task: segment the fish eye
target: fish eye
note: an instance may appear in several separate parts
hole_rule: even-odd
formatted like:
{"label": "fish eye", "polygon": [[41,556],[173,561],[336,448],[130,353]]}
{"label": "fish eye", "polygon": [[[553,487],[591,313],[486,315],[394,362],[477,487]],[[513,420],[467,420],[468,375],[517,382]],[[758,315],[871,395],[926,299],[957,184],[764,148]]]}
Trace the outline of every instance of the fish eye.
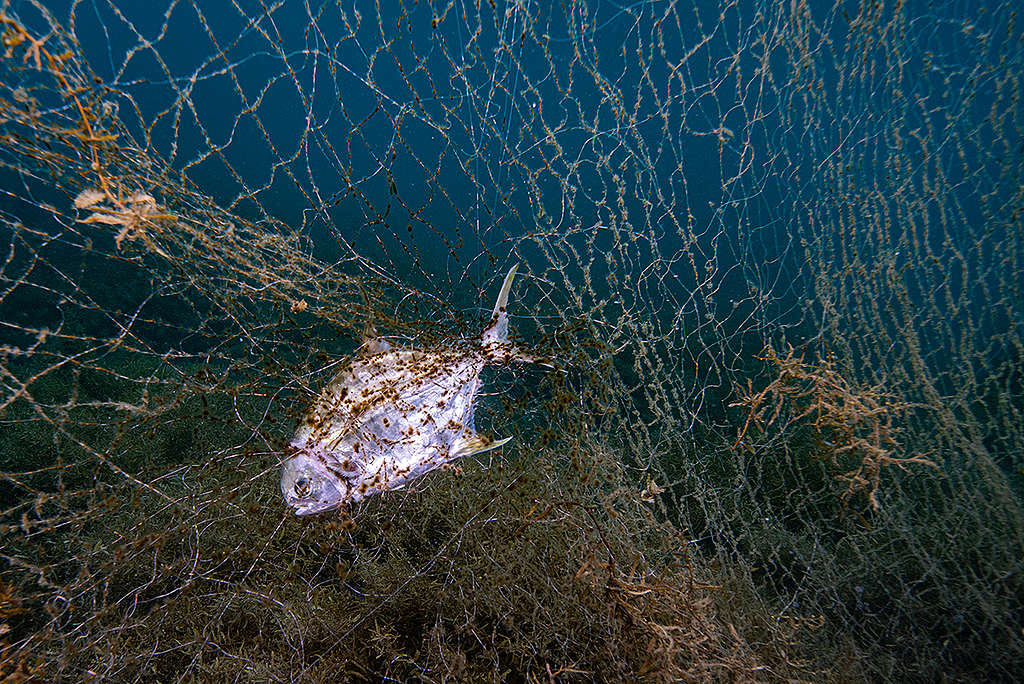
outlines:
{"label": "fish eye", "polygon": [[310,493],[311,486],[309,478],[303,475],[295,480],[294,491],[295,495],[299,498],[306,498]]}

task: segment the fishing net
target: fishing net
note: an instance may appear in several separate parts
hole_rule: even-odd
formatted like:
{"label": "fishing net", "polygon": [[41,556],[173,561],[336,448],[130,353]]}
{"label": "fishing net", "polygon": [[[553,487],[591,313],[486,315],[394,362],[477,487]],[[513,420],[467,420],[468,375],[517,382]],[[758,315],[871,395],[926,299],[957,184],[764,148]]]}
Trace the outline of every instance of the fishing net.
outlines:
{"label": "fishing net", "polygon": [[[141,3],[6,1],[0,7],[0,426],[0,677],[3,681],[694,680],[1010,680],[1023,669],[1024,306],[1022,30],[1009,3],[973,8],[963,3],[606,3],[474,2]],[[279,468],[302,411],[361,344],[369,325],[397,348],[433,349],[481,334],[504,274],[517,263],[510,324],[520,348],[548,363],[487,367],[476,416],[480,431],[513,442],[341,511],[296,518],[279,492]]]}

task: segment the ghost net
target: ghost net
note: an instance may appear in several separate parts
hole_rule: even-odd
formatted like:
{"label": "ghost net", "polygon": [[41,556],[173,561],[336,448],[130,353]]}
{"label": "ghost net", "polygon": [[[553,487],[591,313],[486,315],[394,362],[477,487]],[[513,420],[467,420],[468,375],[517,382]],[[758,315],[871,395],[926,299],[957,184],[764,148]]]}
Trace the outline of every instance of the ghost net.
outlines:
{"label": "ghost net", "polygon": [[[233,4],[215,9],[191,4],[3,2],[0,93],[0,329],[0,676],[13,681],[236,681],[750,679],[1007,679],[1022,668],[1022,447],[1021,30],[1008,4],[970,13],[959,4],[652,3],[551,5],[526,2]],[[513,442],[339,513],[300,520],[284,506],[276,474],[299,415],[373,327],[394,345],[427,349],[479,334],[501,275],[517,262],[523,275],[511,311],[518,343],[555,366],[487,369],[477,425]]]}

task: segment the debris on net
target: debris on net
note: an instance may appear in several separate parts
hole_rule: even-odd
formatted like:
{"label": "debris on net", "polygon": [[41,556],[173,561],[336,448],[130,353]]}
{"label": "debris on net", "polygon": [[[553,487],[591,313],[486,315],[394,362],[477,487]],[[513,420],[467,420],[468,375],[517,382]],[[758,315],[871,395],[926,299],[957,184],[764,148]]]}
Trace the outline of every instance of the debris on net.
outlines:
{"label": "debris on net", "polygon": [[814,362],[804,362],[803,354],[790,347],[783,358],[769,345],[760,358],[774,365],[777,376],[760,391],[754,392],[750,380],[744,394],[732,406],[742,407],[748,412],[733,447],[754,450],[751,426],[761,433],[791,433],[805,426],[812,428],[811,438],[819,448],[820,457],[828,460],[836,470],[835,478],[845,486],[840,496],[844,503],[857,493],[865,494],[872,510],[877,511],[882,507],[878,497],[883,469],[891,465],[909,474],[911,463],[940,469],[934,461],[920,454],[903,455],[903,447],[897,437],[903,431],[899,426],[899,415],[924,406],[900,400],[898,396],[885,392],[881,385],[866,387],[853,386],[839,371],[836,357],[830,353]]}

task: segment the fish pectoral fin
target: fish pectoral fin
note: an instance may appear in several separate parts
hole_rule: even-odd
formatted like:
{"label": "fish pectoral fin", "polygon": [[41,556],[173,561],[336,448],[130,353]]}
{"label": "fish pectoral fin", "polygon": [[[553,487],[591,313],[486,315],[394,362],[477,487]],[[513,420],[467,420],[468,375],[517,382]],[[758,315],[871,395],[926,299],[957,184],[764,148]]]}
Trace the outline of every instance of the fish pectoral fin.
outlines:
{"label": "fish pectoral fin", "polygon": [[391,350],[391,345],[385,340],[381,338],[374,338],[367,341],[364,348],[367,354],[371,355],[380,354]]}
{"label": "fish pectoral fin", "polygon": [[359,351],[364,354],[370,356],[387,352],[391,350],[391,345],[384,339],[378,336],[375,327],[370,323],[364,331],[362,344]]}
{"label": "fish pectoral fin", "polygon": [[451,451],[451,458],[455,458],[485,452],[502,446],[510,441],[511,437],[499,440],[477,434],[476,434],[456,440]]}

